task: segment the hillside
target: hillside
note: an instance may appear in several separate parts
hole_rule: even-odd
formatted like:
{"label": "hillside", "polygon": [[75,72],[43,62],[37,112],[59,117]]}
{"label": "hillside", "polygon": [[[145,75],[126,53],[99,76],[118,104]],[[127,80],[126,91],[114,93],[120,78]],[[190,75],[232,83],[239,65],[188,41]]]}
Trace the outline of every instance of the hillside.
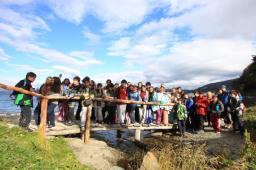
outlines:
{"label": "hillside", "polygon": [[213,92],[220,88],[222,85],[225,85],[228,89],[232,89],[233,87],[234,82],[238,80],[239,79],[233,79],[229,80],[218,82],[208,84],[201,87],[196,90],[199,90],[204,92],[209,91],[213,91]]}
{"label": "hillside", "polygon": [[213,83],[205,85],[197,89],[198,90],[200,90],[204,92],[209,91],[215,91],[223,85],[227,86],[228,89],[230,89],[234,88],[239,90],[244,94],[248,96],[255,96],[256,94],[256,56],[253,56],[252,61],[252,63],[247,66],[243,71],[242,75],[239,78],[218,82]]}

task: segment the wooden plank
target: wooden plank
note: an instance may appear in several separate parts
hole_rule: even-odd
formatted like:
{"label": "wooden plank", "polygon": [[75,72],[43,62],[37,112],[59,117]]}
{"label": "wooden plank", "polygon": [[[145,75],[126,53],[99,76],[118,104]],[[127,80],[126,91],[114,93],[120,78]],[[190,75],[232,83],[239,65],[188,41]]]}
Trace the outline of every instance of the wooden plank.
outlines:
{"label": "wooden plank", "polygon": [[25,94],[33,96],[44,97],[42,95],[37,93],[33,92],[20,88],[13,86],[6,85],[2,83],[0,83],[0,88],[7,90],[14,91]]}
{"label": "wooden plank", "polygon": [[91,117],[90,112],[93,110],[91,108],[87,108],[86,117],[86,121],[85,128],[83,136],[84,143],[88,143],[90,138],[90,131],[91,121]]}
{"label": "wooden plank", "polygon": [[[173,106],[176,104],[172,103],[161,104],[158,102],[146,102],[140,101],[124,100],[117,99],[101,98],[94,98],[91,100],[95,101],[99,101],[110,102],[117,103],[132,104],[136,104],[149,105],[166,106]],[[50,100],[80,100],[82,99],[78,96],[74,97],[71,98],[67,96],[55,95],[51,95],[46,97]]]}
{"label": "wooden plank", "polygon": [[47,118],[48,103],[48,99],[47,98],[43,98],[41,101],[41,112],[40,116],[41,120],[40,119],[39,133],[41,137],[45,137],[46,124]]}
{"label": "wooden plank", "polygon": [[[90,131],[98,131],[115,130],[123,130],[121,131],[130,130],[140,130],[138,131],[145,130],[165,130],[172,129],[173,127],[173,125],[165,126],[161,126],[155,127],[157,126],[141,127],[124,127],[119,125],[119,126],[114,125],[110,125],[94,126],[92,125],[90,129]],[[46,135],[49,136],[57,136],[62,135],[75,134],[82,133],[79,126],[72,126],[65,129],[59,130],[61,129],[49,130],[47,131]],[[85,141],[85,139],[82,140]],[[86,142],[88,142],[87,140]]]}
{"label": "wooden plank", "polygon": [[81,132],[80,128],[76,128],[72,129],[66,129],[61,131],[49,130],[46,134],[46,136],[60,136],[73,134],[77,134],[81,133]]}

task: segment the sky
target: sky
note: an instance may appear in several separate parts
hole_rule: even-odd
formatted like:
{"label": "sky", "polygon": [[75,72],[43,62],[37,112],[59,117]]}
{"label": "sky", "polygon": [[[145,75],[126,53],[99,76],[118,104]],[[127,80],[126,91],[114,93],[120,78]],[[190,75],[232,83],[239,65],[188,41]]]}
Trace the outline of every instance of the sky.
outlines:
{"label": "sky", "polygon": [[188,89],[192,89],[208,83],[230,79],[238,77],[246,66],[251,62],[251,55],[256,54],[256,30],[256,0],[251,0],[0,0],[0,82],[4,83],[13,84],[24,78],[25,74],[30,71],[35,72],[38,76],[34,85],[37,86],[44,82],[47,76],[57,76],[62,73],[64,77],[71,78],[78,75],[82,77],[89,76],[97,82],[104,82],[109,79],[119,83],[123,78],[133,83],[149,81],[156,85],[163,83],[168,87],[179,86]]}

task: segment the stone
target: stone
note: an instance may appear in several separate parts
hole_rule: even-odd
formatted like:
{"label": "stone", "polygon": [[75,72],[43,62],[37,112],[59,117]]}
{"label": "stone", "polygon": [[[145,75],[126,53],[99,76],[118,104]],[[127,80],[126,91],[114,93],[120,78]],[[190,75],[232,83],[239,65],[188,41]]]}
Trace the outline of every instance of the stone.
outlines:
{"label": "stone", "polygon": [[144,156],[142,164],[140,168],[140,170],[159,170],[160,168],[160,166],[157,159],[153,153],[151,152],[149,152]]}

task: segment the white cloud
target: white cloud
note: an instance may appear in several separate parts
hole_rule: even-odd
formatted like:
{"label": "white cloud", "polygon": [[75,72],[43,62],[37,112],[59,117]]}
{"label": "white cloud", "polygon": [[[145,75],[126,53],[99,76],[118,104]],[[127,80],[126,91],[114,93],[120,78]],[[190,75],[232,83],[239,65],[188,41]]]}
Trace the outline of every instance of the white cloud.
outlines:
{"label": "white cloud", "polygon": [[19,51],[32,54],[37,54],[35,55],[40,56],[44,59],[46,59],[51,62],[55,62],[79,66],[86,66],[98,64],[101,64],[102,62],[96,59],[91,55],[90,58],[85,58],[84,55],[82,59],[75,56],[68,55],[56,50],[48,48],[41,47],[36,40],[38,36],[38,32],[43,30],[50,31],[49,27],[44,20],[36,16],[28,14],[22,14],[6,8],[0,8],[0,14],[1,12],[0,18],[2,21],[0,19],[0,42],[6,43],[11,46],[15,48]]}
{"label": "white cloud", "polygon": [[65,20],[79,24],[84,18],[86,14],[89,7],[88,0],[71,0],[73,1],[67,0],[63,0],[59,1],[53,0],[47,0],[47,2],[50,8],[54,11],[57,16]]}
{"label": "white cloud", "polygon": [[48,0],[48,6],[53,10],[55,14],[61,18],[74,23],[79,24],[82,22],[87,15],[92,15],[96,17],[101,21],[103,21],[105,25],[103,31],[109,33],[109,32],[113,33],[130,27],[130,26],[139,24],[144,21],[145,18],[156,9],[165,6],[169,4],[169,2],[162,0],[110,0],[106,1],[98,0],[75,0],[71,2],[67,0],[61,1]]}
{"label": "white cloud", "polygon": [[113,83],[121,83],[121,80],[125,79],[133,83],[137,83],[141,81],[146,81],[146,78],[142,71],[126,71],[116,73],[118,72],[105,73],[94,75],[92,75],[94,80],[97,82],[102,82],[102,83],[106,82],[107,79],[111,79]]}
{"label": "white cloud", "polygon": [[124,55],[131,46],[131,38],[129,37],[124,37],[120,39],[112,43],[114,44],[110,45],[112,46],[108,48],[108,55],[113,56],[120,56]]}
{"label": "white cloud", "polygon": [[171,48],[171,54],[167,56],[157,59],[153,59],[147,63],[143,63],[148,65],[145,70],[146,77],[154,82],[172,83],[179,82],[183,82],[183,84],[189,84],[190,81],[192,81],[194,85],[198,86],[212,81],[216,81],[228,79],[233,78],[239,76],[243,69],[249,64],[252,52],[255,52],[255,47],[251,43],[247,41],[219,39],[201,39],[190,42],[181,43],[183,42],[178,43]]}
{"label": "white cloud", "polygon": [[3,4],[10,5],[23,5],[28,4],[33,2],[33,0],[1,0],[2,5]]}
{"label": "white cloud", "polygon": [[76,75],[80,75],[81,74],[80,71],[77,70],[73,68],[71,68],[67,66],[58,65],[54,65],[53,68],[56,70],[61,72],[62,73]]}
{"label": "white cloud", "polygon": [[99,43],[101,39],[100,35],[93,33],[88,29],[90,28],[85,27],[83,31],[83,33],[84,37],[90,41],[91,42],[95,44]]}
{"label": "white cloud", "polygon": [[29,72],[31,71],[41,74],[45,74],[52,73],[52,71],[50,69],[46,68],[37,68],[30,65],[24,64],[14,64],[8,63],[8,65],[15,68],[16,69],[21,70],[25,72]]}
{"label": "white cloud", "polygon": [[4,61],[8,61],[11,57],[6,54],[3,49],[0,48],[0,60]]}

